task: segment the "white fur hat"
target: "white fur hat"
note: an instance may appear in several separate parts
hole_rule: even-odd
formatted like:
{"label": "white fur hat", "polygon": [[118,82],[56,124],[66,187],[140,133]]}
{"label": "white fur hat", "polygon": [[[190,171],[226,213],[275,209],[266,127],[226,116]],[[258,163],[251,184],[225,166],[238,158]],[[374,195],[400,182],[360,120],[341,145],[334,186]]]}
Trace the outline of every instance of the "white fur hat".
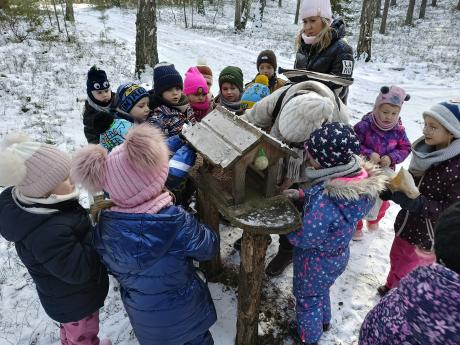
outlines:
{"label": "white fur hat", "polygon": [[330,99],[313,92],[309,92],[294,97],[287,102],[280,112],[278,125],[281,135],[288,141],[292,143],[298,143],[303,142],[308,139],[310,135],[315,129],[320,128],[323,123],[332,121],[333,116],[334,106]]}
{"label": "white fur hat", "polygon": [[17,189],[26,196],[37,198],[44,197],[69,176],[70,166],[70,157],[64,152],[51,145],[32,141],[29,137],[22,133],[17,133],[7,136],[1,146],[0,157],[0,186],[16,186]]}

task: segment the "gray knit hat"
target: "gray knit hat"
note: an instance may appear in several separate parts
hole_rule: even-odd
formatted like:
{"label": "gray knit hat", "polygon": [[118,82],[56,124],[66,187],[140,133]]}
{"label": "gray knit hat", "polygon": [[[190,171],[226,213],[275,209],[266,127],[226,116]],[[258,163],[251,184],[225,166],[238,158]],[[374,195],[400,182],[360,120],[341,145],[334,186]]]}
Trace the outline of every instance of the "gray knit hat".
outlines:
{"label": "gray knit hat", "polygon": [[460,103],[456,103],[451,101],[447,101],[436,104],[422,114],[425,116],[429,116],[440,122],[442,126],[446,128],[449,132],[453,134],[454,138],[460,138]]}
{"label": "gray knit hat", "polygon": [[70,165],[71,160],[67,153],[61,151],[54,146],[47,144],[35,142],[22,133],[17,133],[7,136],[2,144],[0,155],[0,186],[16,186],[19,192],[29,197],[38,198],[46,197],[54,188],[69,177]]}

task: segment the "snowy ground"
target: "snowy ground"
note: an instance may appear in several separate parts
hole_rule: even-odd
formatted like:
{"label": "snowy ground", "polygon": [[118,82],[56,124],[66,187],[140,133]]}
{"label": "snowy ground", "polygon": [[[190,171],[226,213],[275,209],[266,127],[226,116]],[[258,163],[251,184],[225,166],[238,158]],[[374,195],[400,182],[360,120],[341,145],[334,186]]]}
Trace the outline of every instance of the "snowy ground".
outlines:
{"label": "snowy ground", "polygon": [[[86,70],[94,63],[106,69],[114,89],[122,82],[132,80],[134,64],[135,11],[114,9],[107,11],[108,19],[104,25],[99,19],[101,13],[83,5],[76,9],[76,43],[30,41],[22,43],[0,42],[0,136],[18,129],[27,131],[38,140],[54,143],[71,152],[85,144],[81,120],[81,112],[85,95]],[[410,139],[415,140],[421,133],[421,113],[435,102],[460,96],[459,73],[459,25],[453,25],[460,17],[452,11],[455,1],[442,1],[438,9],[427,9],[428,21],[416,23],[416,28],[398,28],[402,13],[395,8],[389,27],[394,31],[387,36],[376,35],[374,42],[374,63],[359,62],[354,71],[355,82],[351,89],[350,105],[356,120],[371,109],[380,86],[387,84],[397,84],[404,87],[413,97],[403,106],[402,117]],[[176,12],[176,26],[172,18],[172,11],[161,8],[158,38],[160,60],[173,62],[182,74],[200,58],[204,57],[213,70],[215,83],[219,72],[225,65],[236,65],[242,68],[247,82],[255,75],[255,60],[260,49],[272,48],[277,52],[280,66],[289,67],[293,65],[293,39],[298,27],[292,24],[294,11],[293,0],[285,3],[286,8],[279,10],[274,2],[269,2],[263,28],[249,27],[246,33],[237,35],[232,32],[231,8],[227,5],[223,9],[224,17],[219,13],[214,25],[208,24],[215,13],[208,13],[206,18],[195,17],[196,29],[188,30],[181,27],[179,11]],[[360,325],[366,314],[378,301],[375,291],[376,287],[383,283],[388,269],[388,254],[393,236],[392,223],[399,209],[392,205],[381,225],[381,230],[366,234],[364,241],[351,244],[351,258],[348,268],[332,288],[333,318],[331,331],[323,336],[320,344],[356,344]],[[59,344],[57,324],[47,317],[40,305],[30,277],[18,259],[12,245],[0,238],[0,344]],[[263,339],[263,344],[291,344],[280,325],[293,316],[291,288],[293,268],[289,268],[281,277],[265,281],[260,333],[270,335]],[[217,345],[229,345],[234,343],[236,319],[236,289],[219,284],[209,284],[218,313],[218,320],[211,330]],[[137,345],[117,292],[111,290],[101,314],[101,334],[110,338],[116,344]],[[239,263],[239,255],[232,248],[232,242],[242,234],[238,228],[222,227],[222,256],[226,266],[236,268]],[[267,262],[276,252],[277,241],[275,237],[268,251]],[[356,41],[357,25],[351,25],[350,43]],[[101,42],[101,32],[106,32],[109,41]],[[144,78],[144,82],[152,82],[150,75]]]}

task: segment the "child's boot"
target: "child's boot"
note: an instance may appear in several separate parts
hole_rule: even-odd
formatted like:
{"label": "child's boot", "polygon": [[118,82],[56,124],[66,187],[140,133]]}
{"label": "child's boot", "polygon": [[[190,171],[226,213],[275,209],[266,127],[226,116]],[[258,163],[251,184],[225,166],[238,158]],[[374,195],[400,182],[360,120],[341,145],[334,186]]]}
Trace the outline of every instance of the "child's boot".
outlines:
{"label": "child's boot", "polygon": [[[297,326],[297,322],[293,320],[291,320],[288,325],[288,331],[290,336],[292,337],[296,344],[301,345],[318,345],[318,342],[310,343],[302,342],[298,333]],[[323,328],[324,330],[324,326],[323,324]]]}

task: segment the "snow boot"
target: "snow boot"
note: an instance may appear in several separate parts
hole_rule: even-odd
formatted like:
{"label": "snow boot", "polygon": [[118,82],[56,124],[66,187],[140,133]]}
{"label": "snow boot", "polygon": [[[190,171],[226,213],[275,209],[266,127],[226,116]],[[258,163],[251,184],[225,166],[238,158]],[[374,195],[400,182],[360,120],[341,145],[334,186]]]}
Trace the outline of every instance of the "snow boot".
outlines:
{"label": "snow boot", "polygon": [[276,255],[270,262],[267,266],[265,271],[268,276],[271,277],[276,277],[282,274],[287,267],[288,266],[292,263],[292,257],[293,253],[292,250],[279,249],[278,253]]}
{"label": "snow boot", "polygon": [[297,328],[297,322],[293,320],[291,320],[288,324],[288,332],[295,342],[295,344],[300,345],[318,345],[318,342],[310,343],[303,342],[300,338]]}

